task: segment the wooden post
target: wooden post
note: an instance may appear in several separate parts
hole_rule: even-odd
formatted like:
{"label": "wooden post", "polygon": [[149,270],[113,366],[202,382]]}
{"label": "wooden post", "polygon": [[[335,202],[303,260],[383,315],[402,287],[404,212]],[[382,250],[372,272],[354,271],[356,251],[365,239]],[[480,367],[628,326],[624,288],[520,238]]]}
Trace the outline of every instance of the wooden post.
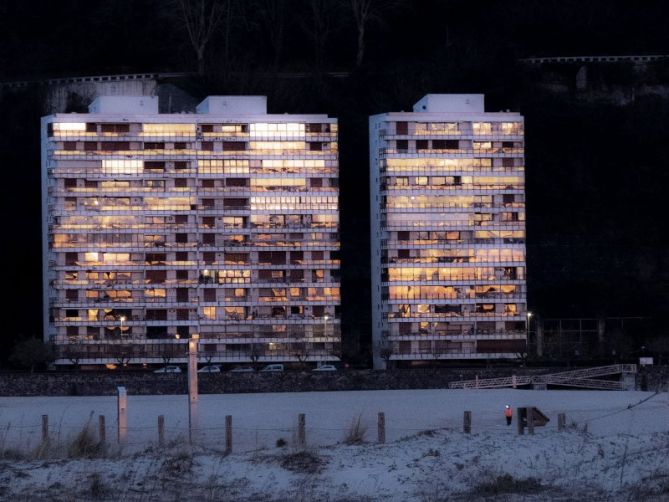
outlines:
{"label": "wooden post", "polygon": [[232,433],[232,415],[226,415],[225,420],[225,454],[230,454],[232,451],[232,440],[233,442]]}
{"label": "wooden post", "polygon": [[42,415],[42,442],[46,444],[49,440],[49,430],[48,419],[48,415]]}
{"label": "wooden post", "polygon": [[378,442],[381,443],[385,443],[385,415],[383,412],[379,412],[378,415]]}
{"label": "wooden post", "polygon": [[106,423],[105,416],[103,415],[99,415],[98,423],[98,427],[99,443],[103,446],[106,442]]}
{"label": "wooden post", "polygon": [[463,424],[463,430],[465,434],[467,434],[471,433],[471,411],[464,411]]}
{"label": "wooden post", "polygon": [[566,418],[565,413],[559,413],[558,416],[558,431],[564,431],[566,428]]}
{"label": "wooden post", "polygon": [[117,388],[117,437],[118,443],[125,443],[127,439],[127,393],[125,387],[121,386]]}
{"label": "wooden post", "polygon": [[528,407],[527,410],[527,422],[528,432],[530,435],[534,435],[534,407]]}
{"label": "wooden post", "polygon": [[160,447],[163,447],[165,442],[165,419],[164,415],[159,415],[158,418],[158,443]]}
{"label": "wooden post", "polygon": [[199,334],[192,334],[188,344],[188,385],[189,407],[189,439],[192,445],[199,431],[198,410],[198,376],[197,372],[198,352],[198,348]]}
{"label": "wooden post", "polygon": [[305,414],[299,414],[298,417],[298,445],[303,447],[306,443],[305,424]]}
{"label": "wooden post", "polygon": [[522,419],[521,414],[522,410],[525,410],[525,408],[517,408],[516,412],[517,426],[517,430],[519,435],[523,435],[524,433],[524,428]]}

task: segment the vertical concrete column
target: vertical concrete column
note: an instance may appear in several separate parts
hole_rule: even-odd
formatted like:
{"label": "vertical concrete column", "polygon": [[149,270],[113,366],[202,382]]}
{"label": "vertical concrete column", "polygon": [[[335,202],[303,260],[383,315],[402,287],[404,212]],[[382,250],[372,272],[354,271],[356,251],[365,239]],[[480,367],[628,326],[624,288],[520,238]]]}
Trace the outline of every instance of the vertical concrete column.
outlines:
{"label": "vertical concrete column", "polygon": [[119,444],[125,443],[127,439],[127,395],[126,388],[120,385],[117,389],[117,439]]}
{"label": "vertical concrete column", "polygon": [[189,409],[189,439],[192,444],[196,438],[199,427],[198,404],[199,397],[198,394],[198,376],[197,371],[199,335],[194,333],[188,343],[188,387]]}
{"label": "vertical concrete column", "polygon": [[464,411],[463,424],[463,432],[467,434],[471,433],[471,411]]}

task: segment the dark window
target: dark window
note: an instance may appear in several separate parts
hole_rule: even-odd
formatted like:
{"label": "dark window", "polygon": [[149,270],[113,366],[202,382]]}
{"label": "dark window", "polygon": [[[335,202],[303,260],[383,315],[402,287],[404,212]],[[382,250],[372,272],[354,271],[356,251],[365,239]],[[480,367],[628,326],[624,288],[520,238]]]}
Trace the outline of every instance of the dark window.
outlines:
{"label": "dark window", "polygon": [[175,234],[175,242],[178,243],[184,244],[188,242],[188,234],[184,233],[179,233]]}
{"label": "dark window", "polygon": [[189,300],[189,295],[188,291],[190,291],[186,288],[176,288],[176,296],[177,302],[188,302]]}
{"label": "dark window", "polygon": [[243,187],[248,186],[248,179],[246,178],[228,178],[226,181],[226,186],[231,187]]}
{"label": "dark window", "polygon": [[176,279],[179,280],[188,280],[188,270],[177,270],[176,273]]}
{"label": "dark window", "polygon": [[202,234],[203,244],[206,245],[211,245],[211,246],[215,245],[215,235],[217,234],[211,233],[204,233],[206,234]]}
{"label": "dark window", "polygon": [[181,320],[185,321],[189,320],[189,310],[187,309],[177,309],[177,320]]}
{"label": "dark window", "polygon": [[428,148],[428,140],[417,140],[416,143],[416,150],[427,150]]}
{"label": "dark window", "polygon": [[78,253],[67,252],[65,257],[66,265],[77,265],[78,257]]}
{"label": "dark window", "polygon": [[203,300],[206,302],[215,302],[216,300],[216,289],[204,289],[203,296]]}
{"label": "dark window", "polygon": [[175,162],[174,166],[176,170],[187,169],[188,169],[188,162],[184,161],[177,161],[179,162]]}
{"label": "dark window", "polygon": [[410,240],[410,232],[406,231],[400,231],[399,233],[398,231],[397,237],[399,241],[406,241]]}
{"label": "dark window", "polygon": [[227,142],[223,142],[222,147],[223,145],[223,151],[241,151],[246,150],[246,143],[244,142],[235,142],[225,141]]}
{"label": "dark window", "polygon": [[187,224],[188,222],[188,215],[176,215],[174,216],[175,220],[175,223],[178,224]]}
{"label": "dark window", "polygon": [[315,188],[322,187],[323,185],[323,179],[321,178],[314,178],[310,179],[310,186]]}
{"label": "dark window", "polygon": [[97,143],[95,142],[84,142],[84,150],[87,151],[97,151]]}
{"label": "dark window", "polygon": [[214,252],[203,252],[203,260],[206,265],[208,265],[213,264],[216,260],[216,256]]}
{"label": "dark window", "polygon": [[76,142],[64,142],[63,149],[66,151],[72,151],[76,150]]}
{"label": "dark window", "polygon": [[146,320],[163,321],[167,321],[167,310],[161,309],[146,309]]}
{"label": "dark window", "polygon": [[147,150],[161,150],[165,149],[165,144],[161,142],[145,142],[144,145],[144,149]]}
{"label": "dark window", "polygon": [[176,255],[176,261],[188,261],[188,253],[186,252],[177,252]]}
{"label": "dark window", "polygon": [[201,150],[206,151],[213,151],[213,142],[202,142],[201,146]]}
{"label": "dark window", "polygon": [[248,204],[248,199],[244,198],[225,198],[224,200],[224,204],[223,204],[225,208],[235,208],[237,207],[242,208],[247,206]]}
{"label": "dark window", "polygon": [[397,122],[396,125],[396,134],[400,135],[404,135],[408,134],[408,123],[406,122]]}
{"label": "dark window", "polygon": [[322,151],[323,149],[323,143],[319,142],[310,142],[309,145],[309,150],[312,151]]}
{"label": "dark window", "polygon": [[144,166],[145,170],[165,170],[165,162],[161,161],[145,161]]}
{"label": "dark window", "polygon": [[408,148],[408,140],[397,140],[396,142],[396,146],[397,150],[407,150]]}
{"label": "dark window", "polygon": [[166,270],[146,270],[145,272],[146,282],[150,284],[161,284],[165,283],[166,279]]}
{"label": "dark window", "polygon": [[175,182],[175,187],[180,188],[186,188],[188,185],[188,180],[185,178],[177,178],[173,181]]}

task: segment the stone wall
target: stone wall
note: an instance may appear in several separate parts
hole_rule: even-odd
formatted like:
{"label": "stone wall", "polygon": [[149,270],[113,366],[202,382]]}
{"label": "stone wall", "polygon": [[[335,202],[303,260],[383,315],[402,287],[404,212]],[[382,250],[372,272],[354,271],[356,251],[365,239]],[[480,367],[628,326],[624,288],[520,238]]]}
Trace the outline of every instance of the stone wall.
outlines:
{"label": "stone wall", "polygon": [[[237,393],[376,390],[413,389],[431,389],[448,388],[449,382],[478,378],[491,378],[515,375],[535,375],[563,371],[569,368],[510,368],[408,369],[387,371],[353,370],[324,373],[289,371],[281,373],[228,373],[199,375],[199,389],[202,394]],[[117,386],[125,386],[130,395],[186,394],[186,374],[155,374],[151,372],[122,372],[114,371],[92,372],[5,373],[0,375],[0,396],[24,396],[115,395]],[[638,390],[669,391],[669,366],[641,368],[636,380]]]}

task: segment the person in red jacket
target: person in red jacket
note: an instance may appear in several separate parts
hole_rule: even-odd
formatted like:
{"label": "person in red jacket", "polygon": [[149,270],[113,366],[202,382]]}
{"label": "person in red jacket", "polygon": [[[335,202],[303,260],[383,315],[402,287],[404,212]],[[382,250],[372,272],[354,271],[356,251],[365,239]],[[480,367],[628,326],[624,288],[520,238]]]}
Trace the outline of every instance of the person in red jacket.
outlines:
{"label": "person in red jacket", "polygon": [[513,413],[512,409],[510,405],[506,405],[504,411],[504,417],[505,415],[507,425],[511,425],[512,421]]}

